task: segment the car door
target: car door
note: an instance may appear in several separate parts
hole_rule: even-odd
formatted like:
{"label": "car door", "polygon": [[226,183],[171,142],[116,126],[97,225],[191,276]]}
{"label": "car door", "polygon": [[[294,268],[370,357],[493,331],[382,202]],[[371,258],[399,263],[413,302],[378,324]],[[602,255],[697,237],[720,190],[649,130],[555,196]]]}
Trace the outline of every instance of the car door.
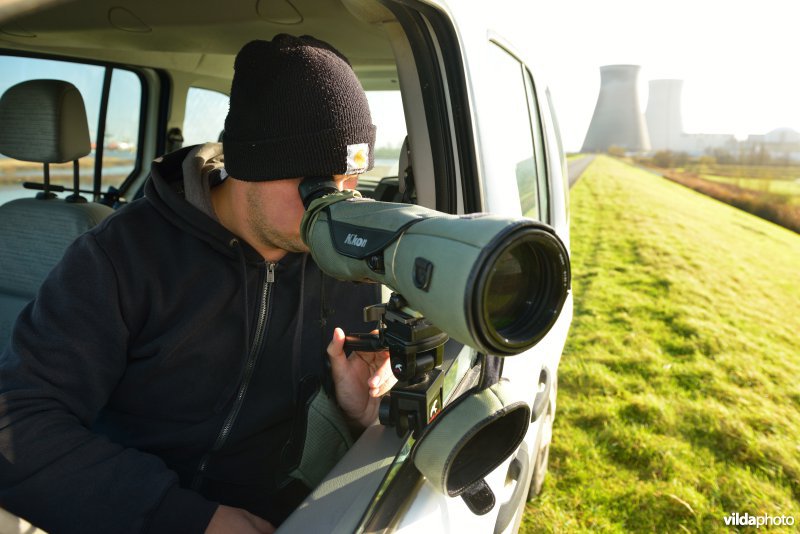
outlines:
{"label": "car door", "polygon": [[[563,158],[549,116],[540,116],[540,100],[528,69],[480,20],[480,15],[464,6],[448,8],[442,5],[406,3],[402,6],[390,6],[399,23],[391,31],[403,96],[414,179],[419,203],[450,213],[490,212],[516,216],[523,215],[549,223],[558,223],[559,231],[566,232],[565,211],[553,198],[562,180]],[[339,531],[368,531],[382,530],[455,532],[516,531],[536,468],[538,450],[547,444],[545,415],[554,411],[557,367],[571,316],[571,300],[552,332],[536,346],[522,355],[500,359],[450,341],[446,348],[443,368],[446,375],[445,404],[454,401],[494,372],[528,390],[533,422],[518,449],[503,459],[484,479],[496,502],[485,512],[475,513],[463,499],[449,497],[436,490],[414,465],[415,437],[406,434],[399,437],[391,427],[371,426],[326,480],[282,527],[286,532],[319,529]]]}

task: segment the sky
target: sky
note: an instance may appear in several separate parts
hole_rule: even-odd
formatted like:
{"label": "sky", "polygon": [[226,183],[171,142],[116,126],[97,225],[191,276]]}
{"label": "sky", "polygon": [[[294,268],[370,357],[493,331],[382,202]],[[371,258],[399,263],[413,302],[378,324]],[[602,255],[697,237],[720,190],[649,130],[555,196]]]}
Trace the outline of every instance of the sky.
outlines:
{"label": "sky", "polygon": [[[496,26],[510,29],[505,36],[524,54],[536,76],[550,85],[566,151],[579,152],[594,110],[600,85],[600,66],[614,64],[640,64],[639,87],[641,112],[646,110],[649,79],[683,79],[682,105],[684,132],[733,134],[742,140],[750,134],[762,134],[782,126],[800,131],[800,68],[795,56],[800,46],[797,37],[800,26],[800,0],[764,0],[745,2],[738,0],[638,0],[493,0],[491,10],[485,10],[486,16],[497,16]],[[84,92],[99,92],[103,69],[91,67],[65,69],[49,63],[40,72],[21,72],[17,58],[1,58],[0,90],[27,77],[51,76],[68,78]],[[383,117],[378,144],[395,144],[404,129],[401,114],[387,116],[400,109],[395,95],[386,99],[374,94],[370,100],[375,118]],[[216,138],[219,126],[214,124],[208,132],[186,128],[187,142]],[[126,106],[112,106],[120,115],[119,124],[132,123],[138,110]],[[112,93],[125,93],[138,85],[120,81],[112,86]],[[136,134],[117,127],[113,133],[120,140],[135,140]],[[214,122],[222,122],[228,101],[212,106],[222,115]],[[93,124],[97,106],[87,101],[87,111]],[[118,101],[130,102],[130,95],[123,94]]]}
{"label": "sky", "polygon": [[[641,111],[646,110],[648,81],[655,79],[683,79],[682,106],[685,133],[728,133],[743,139],[750,134],[762,134],[779,127],[790,127],[800,132],[800,67],[796,58],[800,45],[800,0],[762,0],[745,2],[738,0],[673,0],[669,2],[650,0],[606,0],[601,2],[586,0],[523,0],[521,16],[504,18],[503,23],[511,26],[510,41],[523,51],[537,73],[543,74],[551,89],[567,152],[580,150],[594,110],[600,85],[600,66],[614,64],[640,64],[639,87]],[[498,0],[498,7],[507,4],[506,0]]]}

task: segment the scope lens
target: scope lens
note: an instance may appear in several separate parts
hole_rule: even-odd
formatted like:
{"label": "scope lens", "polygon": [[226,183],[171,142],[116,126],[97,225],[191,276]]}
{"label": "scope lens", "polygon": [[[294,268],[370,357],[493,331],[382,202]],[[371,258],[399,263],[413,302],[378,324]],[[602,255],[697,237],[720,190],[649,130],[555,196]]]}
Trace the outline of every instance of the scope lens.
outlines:
{"label": "scope lens", "polygon": [[534,303],[538,301],[539,286],[541,282],[541,275],[538,264],[529,246],[523,245],[507,250],[502,254],[493,267],[487,282],[486,314],[493,329],[505,337],[510,337],[516,329],[515,325],[529,316]]}
{"label": "scope lens", "polygon": [[491,249],[483,263],[483,272],[477,277],[475,308],[475,334],[490,351],[497,355],[513,355],[528,349],[544,337],[555,322],[566,299],[569,290],[570,278],[568,253],[558,238],[543,226],[531,222],[515,229],[488,248]]}

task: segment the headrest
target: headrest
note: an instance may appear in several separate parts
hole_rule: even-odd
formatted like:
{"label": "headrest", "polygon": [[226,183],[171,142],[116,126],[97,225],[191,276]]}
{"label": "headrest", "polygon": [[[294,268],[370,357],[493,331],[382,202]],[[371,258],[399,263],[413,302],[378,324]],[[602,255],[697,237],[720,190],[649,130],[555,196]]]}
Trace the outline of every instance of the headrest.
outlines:
{"label": "headrest", "polygon": [[87,118],[83,100],[80,93],[75,86],[68,82],[57,80],[30,80],[10,87],[0,98],[0,153],[15,159],[44,163],[60,163],[76,160],[88,154],[91,148]]}

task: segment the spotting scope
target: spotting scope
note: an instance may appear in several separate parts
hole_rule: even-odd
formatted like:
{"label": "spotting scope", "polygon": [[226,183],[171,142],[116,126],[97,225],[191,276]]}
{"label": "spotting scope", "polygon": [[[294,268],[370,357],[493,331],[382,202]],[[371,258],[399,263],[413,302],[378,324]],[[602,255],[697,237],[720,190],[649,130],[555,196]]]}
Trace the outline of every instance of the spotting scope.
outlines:
{"label": "spotting scope", "polygon": [[522,217],[510,217],[487,214],[451,215],[417,205],[383,202],[361,197],[356,190],[339,191],[330,177],[307,177],[300,183],[300,193],[306,209],[301,225],[301,235],[317,264],[326,274],[341,280],[382,283],[401,295],[408,305],[452,338],[479,351],[498,356],[511,356],[527,350],[545,336],[558,317],[570,289],[570,267],[568,251],[553,229],[545,224]]}

